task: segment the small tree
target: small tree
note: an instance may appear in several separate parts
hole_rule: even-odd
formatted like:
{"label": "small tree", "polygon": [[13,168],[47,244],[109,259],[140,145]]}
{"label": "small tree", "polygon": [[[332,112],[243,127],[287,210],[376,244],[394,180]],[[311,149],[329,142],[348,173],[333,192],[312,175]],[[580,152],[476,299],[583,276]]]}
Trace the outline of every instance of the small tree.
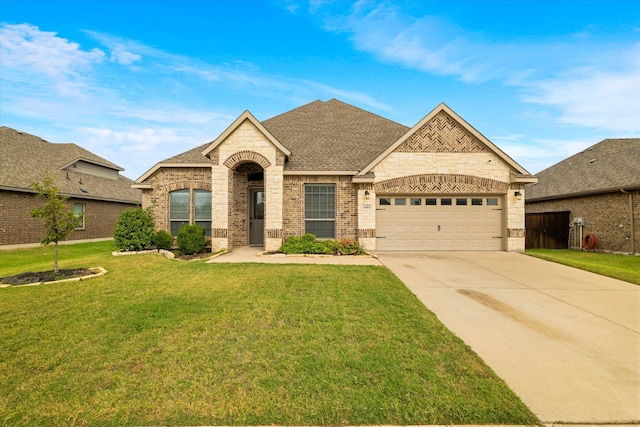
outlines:
{"label": "small tree", "polygon": [[194,224],[182,226],[178,231],[177,236],[177,244],[182,254],[188,255],[200,253],[205,249],[206,245],[205,231],[201,226]]}
{"label": "small tree", "polygon": [[41,245],[47,245],[52,242],[55,243],[54,258],[54,273],[58,274],[58,242],[64,240],[75,228],[73,210],[69,208],[66,202],[69,198],[59,194],[59,190],[54,184],[54,178],[48,174],[41,182],[30,183],[30,187],[38,192],[36,197],[44,202],[44,206],[31,210],[31,216],[44,219],[45,234],[41,241]]}

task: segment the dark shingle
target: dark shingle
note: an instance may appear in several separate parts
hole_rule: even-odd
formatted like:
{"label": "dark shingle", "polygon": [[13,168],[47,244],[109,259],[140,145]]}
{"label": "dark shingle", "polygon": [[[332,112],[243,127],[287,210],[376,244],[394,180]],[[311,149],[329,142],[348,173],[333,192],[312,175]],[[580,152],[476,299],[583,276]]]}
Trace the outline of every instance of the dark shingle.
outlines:
{"label": "dark shingle", "polygon": [[[0,188],[22,191],[32,191],[29,186],[31,183],[41,181],[48,173],[56,179],[56,185],[62,194],[84,198],[130,202],[141,202],[141,191],[131,188],[133,181],[117,173],[123,169],[113,163],[74,144],[53,144],[33,135],[2,126],[0,130]],[[70,170],[61,169],[79,160],[87,161],[113,171],[118,179],[111,179]]]}
{"label": "dark shingle", "polygon": [[527,201],[554,198],[573,195],[603,192],[621,189],[640,188],[640,138],[626,138],[624,139],[606,139],[597,144],[558,163],[537,174],[539,179],[537,184],[527,184],[525,193]]}
{"label": "dark shingle", "polygon": [[340,101],[333,99],[326,102],[318,100],[269,119],[262,122],[265,128],[280,142],[292,152],[292,155],[284,170],[297,171],[360,171],[410,129],[408,127]]}

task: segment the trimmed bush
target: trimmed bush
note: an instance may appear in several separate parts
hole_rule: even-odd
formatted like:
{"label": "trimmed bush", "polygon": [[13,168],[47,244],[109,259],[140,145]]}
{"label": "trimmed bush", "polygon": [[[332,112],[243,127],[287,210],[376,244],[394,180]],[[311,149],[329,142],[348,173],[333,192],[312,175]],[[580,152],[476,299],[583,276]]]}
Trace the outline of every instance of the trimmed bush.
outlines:
{"label": "trimmed bush", "polygon": [[117,249],[127,251],[137,251],[150,249],[152,245],[154,237],[154,221],[150,211],[139,208],[129,208],[122,212],[116,223],[114,231],[114,244]]}
{"label": "trimmed bush", "polygon": [[360,255],[366,252],[359,246],[358,242],[352,239],[344,238],[339,241],[335,240],[327,240],[317,241],[313,234],[306,234],[300,237],[291,236],[287,238],[282,246],[278,250],[278,252],[289,254],[324,254],[347,255]]}
{"label": "trimmed bush", "polygon": [[168,232],[164,230],[159,230],[154,237],[154,244],[158,250],[162,249],[167,250],[171,249],[174,240],[172,235]]}
{"label": "trimmed bush", "polygon": [[178,231],[177,236],[177,244],[181,254],[188,255],[199,253],[204,251],[206,245],[205,232],[204,228],[194,224],[182,226]]}

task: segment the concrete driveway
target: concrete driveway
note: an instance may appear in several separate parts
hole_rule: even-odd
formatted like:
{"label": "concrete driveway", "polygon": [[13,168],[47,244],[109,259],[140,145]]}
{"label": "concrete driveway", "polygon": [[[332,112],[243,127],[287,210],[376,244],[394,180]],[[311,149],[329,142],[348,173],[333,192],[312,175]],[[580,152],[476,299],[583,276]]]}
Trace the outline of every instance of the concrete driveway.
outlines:
{"label": "concrete driveway", "polygon": [[451,330],[468,344],[522,399],[543,422],[590,423],[632,423],[640,421],[640,286],[612,279],[516,253],[500,252],[431,252],[427,253],[378,253],[379,259],[398,276],[421,301]]}

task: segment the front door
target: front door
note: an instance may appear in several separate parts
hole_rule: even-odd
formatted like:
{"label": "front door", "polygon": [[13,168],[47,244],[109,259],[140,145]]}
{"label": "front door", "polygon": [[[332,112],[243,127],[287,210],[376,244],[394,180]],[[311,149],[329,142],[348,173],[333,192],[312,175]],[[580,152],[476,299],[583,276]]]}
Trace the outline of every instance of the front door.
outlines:
{"label": "front door", "polygon": [[264,246],[264,190],[261,188],[250,188],[249,219],[249,244],[252,246]]}

